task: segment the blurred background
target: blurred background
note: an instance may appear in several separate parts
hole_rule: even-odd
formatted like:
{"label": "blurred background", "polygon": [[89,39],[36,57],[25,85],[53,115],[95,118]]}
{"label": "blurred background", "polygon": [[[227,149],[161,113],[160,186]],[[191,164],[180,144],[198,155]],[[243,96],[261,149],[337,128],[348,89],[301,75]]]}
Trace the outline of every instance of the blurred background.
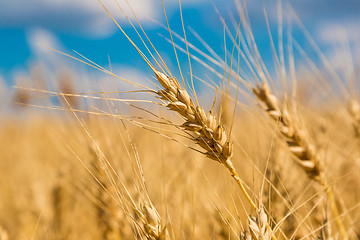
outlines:
{"label": "blurred background", "polygon": [[[20,90],[14,90],[13,86],[58,91],[64,91],[69,93],[78,92],[125,90],[132,90],[130,85],[59,53],[54,50],[82,58],[79,54],[112,71],[117,75],[128,80],[152,87],[151,71],[97,0],[56,0],[52,1],[40,0],[0,1],[0,89],[3,105],[2,110],[15,101],[28,104],[34,100],[35,94]],[[279,30],[282,30],[285,57],[294,56],[297,71],[301,70],[301,65],[306,65],[307,57],[320,69],[325,68],[317,47],[327,58],[333,69],[338,70],[345,80],[349,68],[358,62],[360,33],[360,2],[355,0],[346,0],[342,1],[330,0],[277,1],[247,0],[246,5],[246,16],[250,23],[260,54],[270,73],[276,77],[277,69],[274,64],[274,55],[267,25],[268,20],[275,49],[279,54]],[[190,53],[200,60],[192,60],[194,76],[209,82],[220,83],[223,73],[223,62],[226,47],[228,64],[230,62],[232,43],[231,37],[235,35],[240,16],[242,0],[194,0],[181,0],[182,10],[187,39],[195,47],[190,49]],[[104,0],[102,2],[119,24],[144,53],[149,56],[136,33],[125,17],[125,13],[137,27],[135,15],[173,74],[180,78],[173,49],[167,29],[163,8],[160,0],[140,0],[122,1]],[[183,34],[179,4],[178,0],[166,0],[164,4],[169,23],[174,35],[174,41],[181,49],[185,49],[185,45],[181,38]],[[190,78],[187,55],[178,50],[178,55],[187,82]],[[292,55],[287,47],[290,34],[294,45],[298,46]],[[246,77],[245,66],[240,65],[240,75],[251,82],[252,76]],[[228,29],[225,48],[224,23]],[[199,92],[204,85],[196,81],[196,87]],[[208,63],[215,73],[204,66]],[[209,63],[216,58],[218,65]],[[211,57],[202,56],[199,50]],[[288,58],[285,62],[288,68]]]}
{"label": "blurred background", "polygon": [[[128,41],[96,0],[55,0],[51,1],[43,0],[0,1],[0,75],[8,85],[14,85],[19,75],[26,74],[33,65],[40,62],[49,68],[59,64],[71,64],[71,60],[62,58],[59,54],[52,52],[51,48],[69,53],[74,50],[84,55],[102,66],[108,66],[110,61],[116,69],[129,68],[135,68],[139,71],[139,56],[130,45]],[[333,45],[346,43],[353,44],[358,42],[360,37],[360,2],[356,0],[306,0],[296,1],[284,1],[283,10],[288,11],[289,4],[294,10],[324,52],[335,61],[342,62],[333,50]],[[224,51],[223,42],[223,26],[215,9],[216,7],[224,19],[230,25],[232,19],[238,19],[238,12],[235,0],[215,0],[211,1],[203,0],[182,0],[184,21],[190,39],[190,27],[197,33],[221,56]],[[159,22],[165,24],[163,11],[160,0],[131,0],[130,3],[136,15],[157,47],[163,52],[164,57],[173,60],[172,52],[165,50],[171,47],[159,33],[161,29]],[[265,50],[269,48],[269,39],[262,4],[266,10],[271,24],[277,26],[277,1],[248,0],[246,3],[255,38],[262,51],[263,57],[271,60],[271,52]],[[175,32],[182,33],[179,9],[179,4],[177,0],[165,0],[165,5],[171,27]],[[131,32],[131,27],[113,0],[104,0],[103,2],[127,32]],[[304,41],[303,34],[298,28],[293,28],[293,34],[300,43]],[[124,0],[118,2],[132,20],[135,20]],[[169,37],[166,31],[162,31],[163,36]],[[199,42],[194,42],[195,46],[200,46]]]}

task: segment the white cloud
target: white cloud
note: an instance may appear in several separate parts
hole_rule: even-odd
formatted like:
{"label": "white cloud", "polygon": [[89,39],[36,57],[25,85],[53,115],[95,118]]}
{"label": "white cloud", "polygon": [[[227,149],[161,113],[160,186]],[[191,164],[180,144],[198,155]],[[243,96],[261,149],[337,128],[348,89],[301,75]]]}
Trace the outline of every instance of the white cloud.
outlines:
{"label": "white cloud", "polygon": [[[38,26],[57,30],[91,34],[94,35],[109,34],[115,28],[110,18],[101,6],[98,1],[94,0],[34,0],[30,1],[24,0],[19,0],[15,1],[7,1],[3,2],[0,11],[0,24],[4,26],[21,27]],[[131,5],[134,11],[140,20],[148,18],[156,18],[157,13],[152,4],[152,0],[131,0]],[[122,15],[115,1],[111,0],[106,0],[102,2],[116,18]],[[118,3],[128,15],[130,11],[123,0]]]}
{"label": "white cloud", "polygon": [[319,25],[318,30],[318,36],[320,41],[327,44],[344,43],[344,42],[351,43],[358,43],[360,40],[360,26],[358,23],[358,19],[357,21],[353,21],[343,22],[342,24],[334,22],[327,22]]}
{"label": "white cloud", "polygon": [[333,69],[337,71],[343,71],[348,72],[352,65],[352,61],[351,56],[349,56],[347,52],[343,51],[345,50],[341,48],[333,48],[327,55],[327,57]]}
{"label": "white cloud", "polygon": [[63,56],[60,54],[53,51],[55,50],[60,51],[64,51],[64,48],[55,35],[49,31],[44,29],[38,28],[32,28],[27,33],[27,40],[30,50],[34,58],[33,60],[41,61],[46,67],[51,69],[63,62],[62,60]]}
{"label": "white cloud", "polygon": [[56,37],[48,31],[44,29],[37,28],[35,29],[31,29],[28,33],[28,41],[30,48],[35,54],[40,55],[47,54],[53,50],[50,49],[58,49],[58,51],[61,47],[61,45]]}
{"label": "white cloud", "polygon": [[360,26],[357,19],[348,19],[341,22],[323,22],[319,24],[316,29],[317,36],[316,34],[317,39],[320,43],[333,69],[337,71],[343,75],[345,79],[351,75],[353,70],[353,65],[358,63],[358,51],[355,51],[359,48],[360,40]]}
{"label": "white cloud", "polygon": [[[151,81],[154,81],[153,74],[134,68],[128,65],[122,65],[116,64],[118,65],[113,66],[113,73],[121,78],[134,83],[151,88],[156,88]],[[102,76],[99,82],[97,79],[94,87],[96,88],[92,90],[101,91],[114,91],[114,89],[125,91],[123,90],[137,90],[137,87],[129,83],[122,80],[109,75],[99,74]]]}
{"label": "white cloud", "polygon": [[[30,0],[18,0],[14,1],[2,1],[0,5],[0,27],[10,27],[25,28],[35,26],[59,31],[83,34],[95,37],[102,36],[106,36],[114,32],[116,28],[110,17],[106,13],[97,0]],[[152,19],[159,20],[162,16],[162,8],[160,0],[127,0],[130,4],[138,19],[144,24],[152,24],[148,19]],[[113,16],[122,23],[124,23],[125,18],[115,0],[102,0],[103,3]],[[125,0],[118,0],[119,5],[130,18],[134,19],[130,9]],[[204,0],[182,0],[183,4],[197,4]],[[165,1],[167,5],[173,7],[178,4],[178,0]]]}

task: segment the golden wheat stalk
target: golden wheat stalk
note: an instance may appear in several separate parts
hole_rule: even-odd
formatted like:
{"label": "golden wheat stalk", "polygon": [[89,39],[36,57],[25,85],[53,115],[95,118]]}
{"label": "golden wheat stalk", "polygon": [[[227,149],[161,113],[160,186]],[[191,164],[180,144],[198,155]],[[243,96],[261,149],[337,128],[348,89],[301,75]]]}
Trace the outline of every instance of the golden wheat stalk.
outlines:
{"label": "golden wheat stalk", "polygon": [[160,216],[155,207],[150,203],[151,204],[144,203],[141,208],[139,213],[138,214],[143,224],[144,228],[144,230],[148,239],[160,240],[164,240],[169,239],[169,235],[167,230],[166,227],[162,227],[161,220]]}
{"label": "golden wheat stalk", "polygon": [[314,145],[310,143],[305,134],[305,131],[298,127],[296,125],[290,116],[285,106],[281,106],[279,100],[272,92],[267,82],[263,80],[262,85],[258,85],[254,88],[252,90],[255,95],[262,103],[266,105],[266,111],[269,117],[275,121],[281,123],[280,132],[285,138],[290,151],[295,157],[296,163],[303,169],[310,179],[312,179],[324,186],[325,186],[332,210],[342,238],[345,238],[346,234],[345,228],[342,222],[336,205],[333,191],[331,187],[327,182],[325,178],[324,171]]}
{"label": "golden wheat stalk", "polygon": [[57,238],[62,239],[67,238],[68,233],[65,227],[66,220],[65,219],[65,215],[67,208],[66,200],[67,196],[66,186],[64,182],[64,180],[62,174],[61,174],[59,178],[59,180],[52,189],[51,196],[51,200],[52,205],[51,205],[53,213],[52,218],[53,232]]}
{"label": "golden wheat stalk", "polygon": [[286,107],[280,105],[278,98],[272,93],[270,88],[268,84],[264,81],[261,86],[259,85],[252,89],[254,93],[259,100],[266,105],[266,112],[273,120],[277,121],[281,124],[280,131],[282,135],[286,138],[286,142],[288,146],[290,151],[295,157],[296,162],[307,174],[310,178],[324,185],[324,172],[320,164],[320,161],[317,155],[314,145],[309,142],[303,130],[297,127],[287,111]]}
{"label": "golden wheat stalk", "polygon": [[250,216],[248,217],[249,225],[249,231],[245,230],[240,234],[240,239],[243,240],[270,240],[272,239],[271,234],[271,232],[267,226],[267,216],[262,206],[260,206],[256,217]]}
{"label": "golden wheat stalk", "polygon": [[74,96],[76,91],[75,88],[73,79],[69,71],[67,70],[61,70],[58,77],[59,92],[63,94],[62,98],[59,100],[63,101],[65,106],[69,106],[72,108],[78,108],[79,104],[78,99]]}
{"label": "golden wheat stalk", "polygon": [[[101,233],[102,239],[106,240],[121,239],[119,222],[122,220],[118,218],[120,209],[124,210],[126,215],[129,214],[128,208],[132,209],[135,216],[129,216],[135,227],[134,232],[143,234],[147,239],[154,240],[165,240],[170,238],[165,224],[162,228],[161,218],[153,204],[147,192],[145,185],[145,180],[142,174],[142,170],[137,154],[136,148],[128,135],[131,146],[131,149],[135,155],[135,159],[138,170],[141,176],[141,181],[139,178],[137,189],[144,191],[146,200],[142,200],[140,207],[136,204],[133,198],[123,182],[119,178],[122,189],[122,191],[114,184],[115,180],[108,170],[110,167],[112,172],[114,170],[104,155],[95,143],[90,150],[93,156],[92,164],[94,168],[93,176],[98,183],[97,188],[97,198],[100,202],[100,204],[95,205],[96,209],[98,223]],[[115,200],[114,195],[120,199],[119,206]],[[136,219],[140,219],[141,223],[140,225]],[[128,133],[126,127],[125,129],[126,133]],[[140,227],[142,223],[143,228]]]}
{"label": "golden wheat stalk", "polygon": [[110,194],[114,189],[108,186],[108,178],[106,174],[103,170],[104,168],[105,170],[104,163],[105,160],[101,159],[101,154],[97,152],[95,146],[90,149],[92,156],[92,164],[94,169],[93,174],[96,179],[98,183],[95,189],[95,195],[98,201],[99,202],[94,203],[97,219],[98,229],[100,230],[101,238],[104,240],[109,240],[114,239],[117,233],[118,221],[115,216],[116,216],[117,207],[118,207],[116,203]]}
{"label": "golden wheat stalk", "polygon": [[[167,106],[169,110],[174,111],[181,115],[185,121],[181,126],[182,128],[193,136],[193,141],[205,150],[204,155],[211,159],[220,163],[228,169],[240,188],[248,202],[254,210],[258,210],[258,208],[253,201],[242,183],[236,170],[233,165],[231,158],[233,154],[233,144],[230,140],[225,129],[211,110],[207,115],[201,106],[195,105],[190,96],[185,89],[181,89],[180,85],[175,78],[171,78],[153,68],[157,80],[163,88],[156,92],[159,98],[168,102],[166,106]],[[272,239],[276,239],[270,229],[269,232]],[[267,223],[265,228],[270,228]]]}
{"label": "golden wheat stalk", "polygon": [[257,214],[257,216],[256,218],[251,216],[249,216],[249,228],[252,238],[258,240],[270,240],[271,238],[271,232],[269,232],[266,226],[267,226],[267,216],[264,211],[263,207],[260,207],[260,209]]}
{"label": "golden wheat stalk", "polygon": [[194,134],[194,141],[205,150],[206,150],[205,155],[209,158],[219,162],[225,165],[232,165],[230,158],[233,153],[233,145],[231,141],[229,141],[227,134],[221,123],[218,123],[216,117],[211,111],[206,115],[203,108],[194,104],[186,90],[181,89],[179,84],[176,79],[172,79],[159,71],[155,71],[157,79],[164,89],[157,91],[157,95],[163,100],[168,101],[167,107],[171,110],[176,112],[185,118],[185,122],[180,126],[185,129],[185,130]]}

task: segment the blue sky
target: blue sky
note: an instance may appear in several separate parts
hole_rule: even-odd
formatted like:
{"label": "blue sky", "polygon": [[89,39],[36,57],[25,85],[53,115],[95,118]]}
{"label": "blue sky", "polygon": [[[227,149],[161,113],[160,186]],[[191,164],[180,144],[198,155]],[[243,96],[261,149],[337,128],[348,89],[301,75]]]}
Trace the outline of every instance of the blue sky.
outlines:
{"label": "blue sky", "polygon": [[[107,66],[110,58],[113,65],[132,66],[140,69],[144,64],[139,62],[139,57],[127,40],[114,24],[96,0],[16,0],[16,1],[0,1],[0,74],[10,86],[14,83],[13,77],[19,72],[25,72],[34,63],[39,62],[52,63],[56,65],[60,61],[64,64],[73,61],[47,50],[53,48],[66,52],[77,51],[103,66]],[[360,0],[295,0],[283,2],[285,12],[289,3],[324,52],[334,57],[333,46],[340,43],[345,35],[348,42],[355,45],[360,39]],[[222,57],[224,50],[221,23],[212,3],[217,7],[227,22],[231,25],[231,15],[238,16],[233,0],[182,0],[183,12],[185,24],[189,38],[198,48],[203,47],[189,31],[189,26],[193,29]],[[175,62],[173,57],[171,47],[161,35],[168,36],[166,32],[156,22],[165,23],[160,0],[133,0],[129,1],[147,32],[158,48],[175,67]],[[277,1],[263,0],[246,0],[251,23],[257,43],[265,60],[271,61],[271,54],[263,11],[263,5],[266,9],[273,29],[276,32],[277,10],[276,6]],[[182,33],[178,2],[177,0],[165,0],[167,12],[170,20],[171,28],[178,33]],[[113,0],[103,0],[104,3],[128,33],[135,39],[136,37]],[[301,44],[305,42],[302,31],[294,27],[293,34]],[[123,0],[119,0],[120,4],[124,7],[126,12],[131,15]]]}

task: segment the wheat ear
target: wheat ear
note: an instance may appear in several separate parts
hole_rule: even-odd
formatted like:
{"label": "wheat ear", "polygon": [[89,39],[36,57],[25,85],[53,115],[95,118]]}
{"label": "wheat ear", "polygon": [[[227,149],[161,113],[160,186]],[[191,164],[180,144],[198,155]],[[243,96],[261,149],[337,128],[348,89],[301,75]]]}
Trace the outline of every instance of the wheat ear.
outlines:
{"label": "wheat ear", "polygon": [[68,237],[67,234],[68,236],[67,230],[64,225],[66,221],[65,218],[65,211],[67,208],[66,200],[67,196],[63,174],[62,176],[62,172],[59,177],[58,182],[53,186],[51,194],[51,205],[53,213],[52,220],[52,230],[54,235],[59,239],[64,239]]}
{"label": "wheat ear", "polygon": [[160,215],[152,204],[153,203],[144,203],[141,208],[137,213],[143,224],[144,230],[147,238],[149,239],[160,240],[164,240],[169,239],[169,235],[167,230],[166,227],[162,227]]}
{"label": "wheat ear", "polygon": [[260,206],[256,217],[250,216],[248,217],[249,225],[249,231],[244,230],[240,235],[240,239],[243,240],[270,240],[271,238],[271,233],[268,228],[267,225],[267,216],[264,210],[263,206]]}
{"label": "wheat ear", "polygon": [[336,206],[335,200],[332,188],[326,181],[323,168],[322,168],[314,145],[309,142],[306,137],[303,130],[297,127],[292,120],[285,106],[280,106],[280,102],[276,96],[272,92],[267,82],[263,81],[262,85],[258,85],[252,89],[254,94],[260,101],[266,105],[266,111],[270,118],[281,123],[280,133],[286,138],[286,142],[292,154],[296,157],[295,160],[310,178],[325,186],[327,193],[335,219],[340,231],[341,236],[344,238],[346,235],[346,230],[340,218],[338,210]]}
{"label": "wheat ear", "polygon": [[306,138],[304,132],[295,125],[290,116],[286,108],[280,106],[278,98],[272,93],[270,88],[268,84],[264,81],[261,86],[257,84],[257,87],[252,89],[257,98],[266,105],[266,111],[269,116],[274,120],[280,122],[281,125],[280,130],[281,134],[286,138],[286,142],[292,154],[296,156],[296,161],[307,174],[310,178],[324,185],[324,181],[323,170],[320,166],[320,162],[318,158],[316,153],[315,148]]}
{"label": "wheat ear", "polygon": [[90,150],[91,155],[92,153],[92,164],[94,169],[93,173],[95,178],[98,183],[94,190],[94,194],[97,198],[98,202],[94,203],[95,210],[97,219],[97,225],[101,235],[101,239],[105,240],[109,240],[114,239],[118,232],[116,231],[118,228],[117,223],[120,222],[116,218],[116,211],[118,211],[116,202],[112,198],[111,194],[115,194],[113,188],[109,187],[108,181],[108,177],[105,171],[106,168],[104,160],[94,144]]}
{"label": "wheat ear", "polygon": [[[153,70],[157,79],[163,88],[156,92],[159,98],[168,102],[166,106],[172,111],[175,111],[183,117],[185,121],[181,126],[186,131],[193,135],[193,141],[206,151],[203,153],[210,159],[217,161],[226,167],[230,172],[232,176],[237,183],[248,202],[254,210],[258,209],[254,202],[249,195],[240,179],[238,174],[232,163],[231,158],[233,154],[233,144],[230,140],[221,122],[217,121],[216,117],[211,110],[207,115],[203,108],[198,105],[196,107],[186,90],[181,88],[177,80],[166,75],[154,69]],[[277,239],[271,233],[273,239]],[[267,228],[269,228],[267,223]]]}
{"label": "wheat ear", "polygon": [[156,92],[159,98],[168,102],[166,106],[172,111],[179,113],[186,121],[180,126],[185,130],[192,134],[194,142],[206,151],[203,153],[209,158],[223,164],[231,173],[233,177],[239,184],[241,189],[251,206],[256,210],[256,205],[251,199],[245,188],[241,182],[235,169],[231,161],[231,158],[233,154],[233,144],[228,138],[227,134],[221,123],[218,123],[216,117],[211,111],[207,115],[203,108],[195,105],[186,90],[182,89],[176,79],[171,78],[156,70],[154,70],[157,80],[164,89],[162,89]]}

